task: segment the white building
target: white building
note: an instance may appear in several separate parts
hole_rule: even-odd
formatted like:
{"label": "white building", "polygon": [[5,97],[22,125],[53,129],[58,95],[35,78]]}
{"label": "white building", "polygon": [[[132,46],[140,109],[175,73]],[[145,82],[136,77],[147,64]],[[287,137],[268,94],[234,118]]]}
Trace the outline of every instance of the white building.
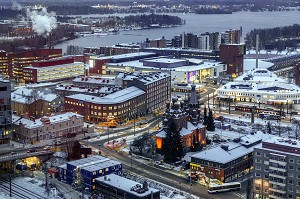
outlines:
{"label": "white building", "polygon": [[219,98],[224,99],[228,99],[245,102],[252,102],[268,104],[295,104],[299,103],[300,97],[300,87],[294,84],[287,82],[273,73],[265,69],[254,69],[236,78],[234,82],[230,82],[224,85],[218,89],[218,94]]}

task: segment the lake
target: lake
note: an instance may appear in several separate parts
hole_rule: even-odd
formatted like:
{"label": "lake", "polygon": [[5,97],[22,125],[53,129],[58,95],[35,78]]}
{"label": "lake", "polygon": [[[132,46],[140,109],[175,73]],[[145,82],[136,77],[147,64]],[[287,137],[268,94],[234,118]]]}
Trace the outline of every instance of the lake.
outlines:
{"label": "lake", "polygon": [[[82,37],[59,44],[54,47],[58,48],[62,48],[64,53],[67,46],[72,45],[86,47],[90,47],[111,46],[120,43],[135,43],[143,41],[147,38],[152,39],[157,39],[163,36],[167,39],[171,39],[176,35],[182,34],[183,32],[196,34],[198,35],[205,32],[223,32],[230,29],[239,29],[241,25],[243,29],[243,37],[253,29],[268,28],[292,25],[300,22],[300,11],[278,11],[274,12],[235,12],[231,14],[199,15],[200,14],[189,13],[185,14],[181,13],[167,13],[170,15],[174,15],[178,16],[186,21],[186,24],[179,27],[168,28],[146,29],[142,30],[120,31],[119,34],[113,35]],[[124,14],[114,14],[121,17],[126,15]],[[100,17],[105,15],[96,15]]]}

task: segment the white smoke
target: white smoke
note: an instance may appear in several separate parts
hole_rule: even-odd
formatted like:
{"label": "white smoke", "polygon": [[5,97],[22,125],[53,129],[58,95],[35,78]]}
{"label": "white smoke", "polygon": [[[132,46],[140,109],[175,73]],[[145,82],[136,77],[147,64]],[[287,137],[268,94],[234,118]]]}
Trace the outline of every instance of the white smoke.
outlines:
{"label": "white smoke", "polygon": [[22,10],[23,7],[15,1],[12,1],[12,7],[10,7],[14,10]]}
{"label": "white smoke", "polygon": [[39,35],[47,36],[50,34],[51,30],[56,28],[57,26],[57,21],[55,15],[55,13],[53,12],[48,13],[46,8],[44,8],[40,11],[35,11],[37,10],[30,11],[28,8],[27,13],[27,18],[31,20],[33,30]]}

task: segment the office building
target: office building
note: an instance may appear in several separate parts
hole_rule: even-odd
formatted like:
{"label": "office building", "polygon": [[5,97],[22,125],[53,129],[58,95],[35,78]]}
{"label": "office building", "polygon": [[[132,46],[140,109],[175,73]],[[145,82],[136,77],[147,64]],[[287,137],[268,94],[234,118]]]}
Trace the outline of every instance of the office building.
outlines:
{"label": "office building", "polygon": [[38,49],[36,50],[31,50],[22,52],[14,53],[8,53],[8,72],[9,76],[19,82],[24,82],[23,73],[23,67],[27,67],[33,65],[31,64],[37,61],[45,60],[62,57],[62,50],[60,49]]}
{"label": "office building", "polygon": [[65,80],[76,77],[80,75],[84,75],[84,63],[82,62],[76,62],[75,63],[74,58],[68,57],[69,58],[64,58],[45,60],[32,63],[32,66],[27,67],[23,67],[23,78],[26,84],[27,83],[32,83],[58,81]]}
{"label": "office building", "polygon": [[140,115],[146,114],[146,95],[144,91],[134,86],[132,86],[102,97],[97,97],[92,95],[78,94],[73,95],[65,97],[65,110],[75,112],[84,116],[85,121],[89,121],[97,123],[105,121],[112,119],[118,122],[123,122],[127,119],[131,119]]}

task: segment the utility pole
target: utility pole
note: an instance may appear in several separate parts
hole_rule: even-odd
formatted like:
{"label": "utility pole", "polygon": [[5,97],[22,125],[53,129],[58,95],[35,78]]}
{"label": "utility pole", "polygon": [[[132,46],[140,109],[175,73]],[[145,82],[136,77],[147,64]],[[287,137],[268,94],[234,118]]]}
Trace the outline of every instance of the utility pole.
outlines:
{"label": "utility pole", "polygon": [[230,114],[230,108],[231,98],[229,96],[229,103],[228,103],[229,105],[228,110],[229,112],[228,113]]}
{"label": "utility pole", "polygon": [[209,103],[210,98],[209,100],[209,93],[208,96],[208,109],[210,104]]}
{"label": "utility pole", "polygon": [[135,118],[136,114],[134,114],[134,137],[135,135],[135,130],[136,122]]}
{"label": "utility pole", "polygon": [[12,197],[12,182],[11,175],[9,175],[9,189],[10,197]]}
{"label": "utility pole", "polygon": [[45,165],[44,169],[45,167],[45,187],[47,195],[48,196],[49,196],[49,192],[48,183],[48,176],[47,169],[47,165]]}

